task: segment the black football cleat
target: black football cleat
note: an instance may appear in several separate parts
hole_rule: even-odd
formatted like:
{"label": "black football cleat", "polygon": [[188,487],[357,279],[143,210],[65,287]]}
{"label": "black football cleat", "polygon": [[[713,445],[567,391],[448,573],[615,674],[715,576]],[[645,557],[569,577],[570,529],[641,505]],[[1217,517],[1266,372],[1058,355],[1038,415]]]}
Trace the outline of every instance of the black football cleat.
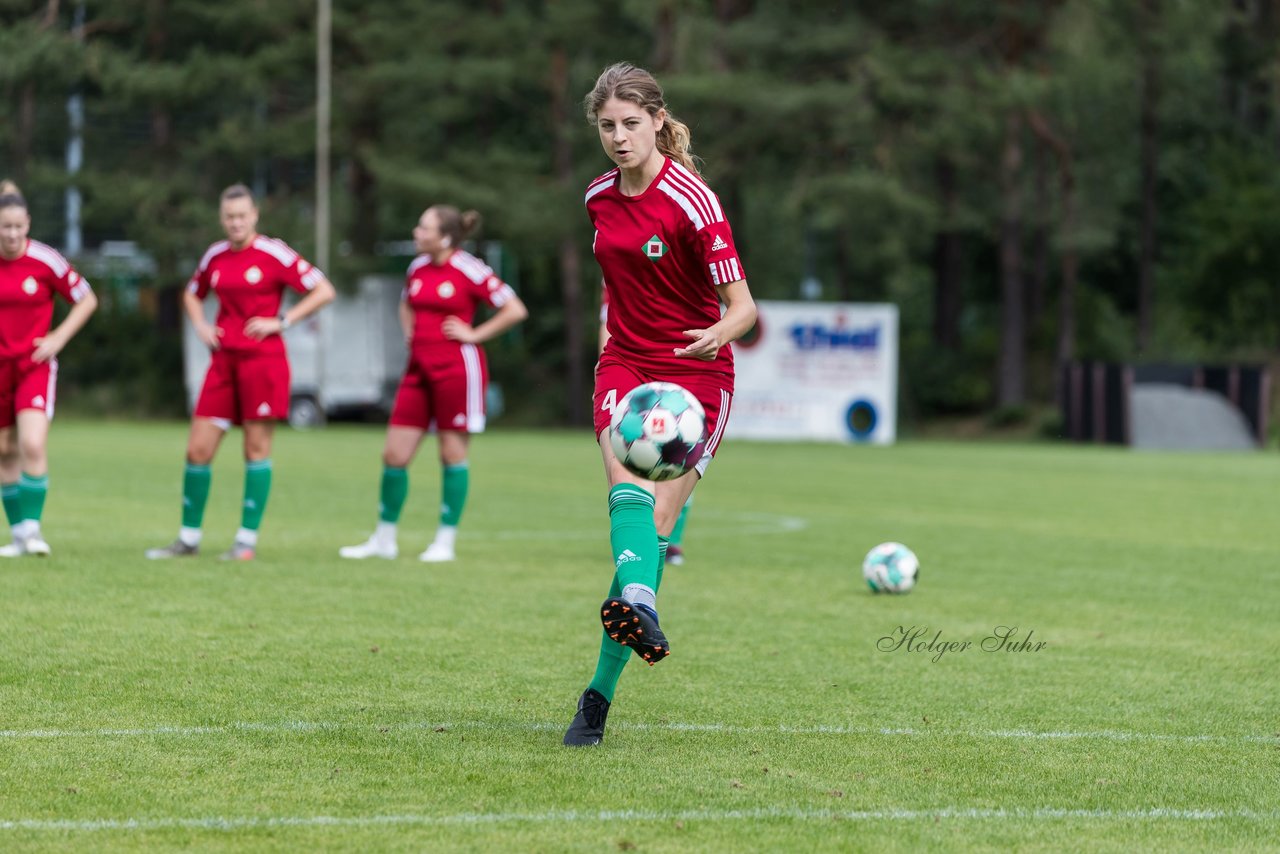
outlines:
{"label": "black football cleat", "polygon": [[593,689],[588,688],[580,697],[576,714],[564,736],[563,743],[567,746],[592,746],[600,744],[603,738],[605,723],[611,703],[601,694]]}
{"label": "black football cleat", "polygon": [[601,620],[606,634],[616,642],[632,649],[651,666],[670,654],[670,646],[659,625],[656,612],[644,605],[635,605],[620,597],[611,597],[603,603]]}

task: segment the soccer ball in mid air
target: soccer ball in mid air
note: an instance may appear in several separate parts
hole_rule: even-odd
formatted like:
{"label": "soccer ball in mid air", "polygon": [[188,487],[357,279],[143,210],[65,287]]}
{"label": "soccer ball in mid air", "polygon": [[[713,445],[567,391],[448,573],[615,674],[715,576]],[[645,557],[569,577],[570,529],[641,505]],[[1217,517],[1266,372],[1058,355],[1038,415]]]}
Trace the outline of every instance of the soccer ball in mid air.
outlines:
{"label": "soccer ball in mid air", "polygon": [[633,473],[648,480],[659,481],[673,479],[684,474],[695,466],[704,454],[706,442],[706,422],[704,409],[692,394],[679,385],[662,382],[651,382],[637,386],[625,395],[614,409],[609,429],[611,446],[618,460]]}
{"label": "soccer ball in mid air", "polygon": [[869,551],[863,562],[863,575],[872,591],[878,593],[908,593],[915,585],[919,576],[919,562],[914,552],[903,544],[895,542],[886,542],[876,546]]}

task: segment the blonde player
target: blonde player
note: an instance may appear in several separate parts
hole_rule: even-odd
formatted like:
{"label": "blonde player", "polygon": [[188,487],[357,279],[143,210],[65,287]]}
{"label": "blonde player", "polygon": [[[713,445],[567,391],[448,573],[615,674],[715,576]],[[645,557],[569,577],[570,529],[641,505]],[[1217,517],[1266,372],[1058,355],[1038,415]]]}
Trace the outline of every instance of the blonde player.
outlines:
{"label": "blonde player", "polygon": [[[690,130],[667,111],[661,87],[649,72],[621,62],[605,69],[584,102],[604,151],[617,167],[591,182],[586,191],[586,208],[595,231],[593,249],[609,293],[608,338],[595,371],[594,422],[609,487],[610,538],[614,560],[613,584],[598,614],[604,629],[597,667],[563,740],[567,746],[595,745],[602,740],[607,715],[619,677],[633,650],[651,665],[667,656],[671,649],[658,620],[657,598],[666,542],[680,511],[715,455],[729,413],[734,381],[733,355],[729,344],[751,329],[757,313],[720,200],[700,177],[690,151]],[[606,434],[613,408],[634,386],[651,381],[676,382],[696,396],[705,410],[709,435],[705,455],[691,473],[652,485],[631,473],[615,458]]]}
{"label": "blonde player", "polygon": [[[209,246],[183,295],[184,308],[200,339],[213,353],[192,420],[183,481],[182,522],[177,539],[167,546],[146,551],[150,560],[197,555],[202,539],[202,521],[211,481],[210,465],[226,432],[234,424],[243,425],[245,472],[241,525],[223,560],[249,560],[255,558],[259,530],[271,488],[272,474],[271,452],[275,423],[288,417],[290,398],[290,370],[282,333],[333,300],[336,292],[327,277],[283,242],[257,233],[258,211],[250,190],[241,183],[227,188],[220,198],[220,221],[227,238]],[[213,325],[206,322],[201,302],[211,294],[218,296],[219,312]],[[304,294],[287,312],[280,311],[285,288]]]}

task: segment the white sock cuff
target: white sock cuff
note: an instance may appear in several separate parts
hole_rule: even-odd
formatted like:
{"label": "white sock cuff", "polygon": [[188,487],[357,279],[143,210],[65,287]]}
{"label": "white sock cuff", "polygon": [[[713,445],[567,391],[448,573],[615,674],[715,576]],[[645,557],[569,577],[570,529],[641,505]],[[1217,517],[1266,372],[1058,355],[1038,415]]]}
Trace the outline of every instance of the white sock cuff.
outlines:
{"label": "white sock cuff", "polygon": [[621,592],[621,597],[634,604],[640,604],[645,605],[652,609],[656,610],[656,594],[653,589],[643,584],[633,583],[625,586]]}

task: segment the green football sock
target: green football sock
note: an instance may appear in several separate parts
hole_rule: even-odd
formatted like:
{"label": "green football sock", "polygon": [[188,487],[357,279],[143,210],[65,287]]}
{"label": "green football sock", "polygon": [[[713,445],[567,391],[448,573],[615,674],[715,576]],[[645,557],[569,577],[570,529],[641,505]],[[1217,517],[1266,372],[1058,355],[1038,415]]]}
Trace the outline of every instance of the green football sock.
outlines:
{"label": "green football sock", "polygon": [[409,485],[408,469],[386,465],[383,471],[380,490],[379,517],[380,521],[392,524],[397,524],[407,497]]}
{"label": "green football sock", "polygon": [[[611,703],[619,679],[631,655],[631,649],[611,639],[603,632],[596,670],[588,687],[597,691]],[[663,572],[663,562],[667,546],[666,538],[658,537],[659,557],[658,567],[654,587],[655,593],[660,586]],[[616,572],[608,594],[611,598],[620,595],[621,589]]]}
{"label": "green football sock", "polygon": [[659,550],[658,565],[654,590],[656,593],[660,587],[662,580],[666,561],[666,557],[671,540],[658,534],[658,546]]}
{"label": "green football sock", "polygon": [[241,527],[250,531],[257,531],[260,526],[269,496],[272,478],[272,464],[270,459],[246,462],[245,480]]}
{"label": "green football sock", "polygon": [[460,522],[467,497],[469,482],[469,464],[464,462],[456,465],[444,466],[442,472],[442,497],[440,519],[440,525],[456,527]]}
{"label": "green football sock", "polygon": [[32,520],[38,523],[41,519],[48,488],[49,480],[47,475],[35,477],[22,472],[18,485],[22,521]]}
{"label": "green football sock", "polygon": [[613,486],[609,494],[609,510],[611,522],[610,537],[619,589],[624,592],[630,585],[640,585],[656,591],[658,566],[658,540],[654,518],[655,499],[651,493],[633,484],[624,483]]}
{"label": "green football sock", "polygon": [[[596,670],[588,687],[597,691],[611,702],[619,679],[632,653],[630,648],[613,640],[602,630],[600,650]],[[621,593],[616,573],[607,596],[614,597]]]}
{"label": "green football sock", "polygon": [[670,544],[679,546],[681,542],[688,515],[692,502],[692,494],[682,507],[679,514],[670,536]]}
{"label": "green football sock", "polygon": [[187,463],[184,471],[183,484],[183,497],[182,526],[186,528],[199,529],[202,525],[203,517],[210,489],[212,475],[210,466]]}
{"label": "green football sock", "polygon": [[21,507],[20,488],[18,482],[13,483],[3,484],[0,488],[0,493],[3,497],[4,510],[9,524],[13,527],[23,520]]}
{"label": "green football sock", "polygon": [[[618,682],[631,654],[631,649],[611,639],[602,631],[601,647],[595,673],[588,687],[597,691],[611,703]],[[659,564],[654,588],[656,593],[661,583],[667,543],[666,539],[659,536]],[[621,593],[616,573],[609,592],[610,597],[617,596]]]}

